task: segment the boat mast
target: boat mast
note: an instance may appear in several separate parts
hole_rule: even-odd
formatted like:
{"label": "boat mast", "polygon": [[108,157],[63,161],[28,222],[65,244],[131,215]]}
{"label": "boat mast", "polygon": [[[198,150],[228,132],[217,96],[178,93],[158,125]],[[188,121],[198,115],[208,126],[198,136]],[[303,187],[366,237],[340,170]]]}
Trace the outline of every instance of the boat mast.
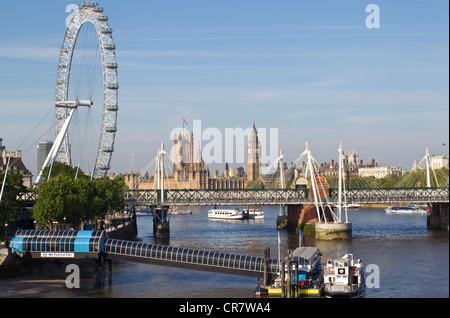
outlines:
{"label": "boat mast", "polygon": [[341,142],[338,150],[339,154],[339,162],[338,181],[338,217],[339,221],[341,221],[342,205],[342,185],[343,179],[342,181],[343,175],[343,165],[342,146],[342,142]]}

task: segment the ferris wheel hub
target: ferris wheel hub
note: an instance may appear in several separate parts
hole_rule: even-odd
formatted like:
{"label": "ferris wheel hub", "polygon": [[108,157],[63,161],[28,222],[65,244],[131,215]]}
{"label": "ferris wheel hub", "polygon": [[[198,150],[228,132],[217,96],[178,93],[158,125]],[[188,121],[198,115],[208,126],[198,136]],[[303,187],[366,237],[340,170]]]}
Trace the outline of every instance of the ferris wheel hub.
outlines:
{"label": "ferris wheel hub", "polygon": [[93,101],[91,100],[78,100],[78,99],[74,101],[59,101],[55,102],[55,106],[57,107],[64,108],[75,109],[79,107],[80,106],[85,107],[89,107],[93,106]]}

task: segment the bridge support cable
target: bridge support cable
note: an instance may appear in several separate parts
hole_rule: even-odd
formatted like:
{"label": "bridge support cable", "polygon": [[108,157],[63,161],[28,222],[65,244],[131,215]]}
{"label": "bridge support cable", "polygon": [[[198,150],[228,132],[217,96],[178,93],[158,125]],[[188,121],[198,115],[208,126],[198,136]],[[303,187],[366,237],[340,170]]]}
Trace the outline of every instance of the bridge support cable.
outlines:
{"label": "bridge support cable", "polygon": [[334,222],[338,221],[338,217],[333,211],[327,199],[329,195],[325,190],[323,186],[322,182],[316,182],[319,177],[318,162],[312,155],[308,142],[306,142],[306,148],[304,152],[300,155],[294,163],[298,167],[300,162],[305,156],[307,161],[306,168],[301,170],[305,178],[310,177],[311,183],[311,187],[313,191],[313,195],[314,203],[316,207],[316,211],[319,222],[323,222],[327,223],[326,214],[326,209],[331,212],[332,217]]}

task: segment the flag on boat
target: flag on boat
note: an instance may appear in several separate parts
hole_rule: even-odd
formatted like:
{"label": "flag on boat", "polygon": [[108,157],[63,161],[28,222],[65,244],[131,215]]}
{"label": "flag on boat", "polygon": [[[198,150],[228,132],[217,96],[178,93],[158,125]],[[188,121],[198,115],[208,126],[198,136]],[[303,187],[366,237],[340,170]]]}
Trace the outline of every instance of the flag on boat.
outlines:
{"label": "flag on boat", "polygon": [[183,120],[186,125],[188,125],[188,124],[184,117],[183,116]]}

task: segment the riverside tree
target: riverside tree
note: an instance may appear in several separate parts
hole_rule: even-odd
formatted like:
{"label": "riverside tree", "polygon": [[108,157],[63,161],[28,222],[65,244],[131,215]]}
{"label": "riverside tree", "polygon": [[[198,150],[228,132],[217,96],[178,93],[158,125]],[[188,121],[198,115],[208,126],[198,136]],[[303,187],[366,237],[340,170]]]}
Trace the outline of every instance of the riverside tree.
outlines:
{"label": "riverside tree", "polygon": [[[25,202],[17,200],[18,196],[21,192],[25,192],[26,188],[23,184],[23,179],[22,175],[18,172],[13,170],[9,170],[7,175],[2,200],[0,203],[0,232],[3,236],[4,232],[4,225],[7,224],[12,227],[9,228],[13,230],[13,220],[17,220],[21,217],[23,209],[25,208]],[[4,178],[4,173],[0,173],[0,189]]]}
{"label": "riverside tree", "polygon": [[90,220],[97,220],[102,219],[109,213],[123,210],[124,206],[123,190],[125,187],[124,178],[118,177],[113,180],[107,178],[101,179],[91,180],[79,171],[75,180],[73,170],[63,168],[64,171],[55,178],[51,178],[43,182],[37,189],[37,198],[33,214],[33,218],[37,223],[40,228],[49,228],[51,229],[53,222],[72,224],[75,228],[79,228],[81,223]]}

